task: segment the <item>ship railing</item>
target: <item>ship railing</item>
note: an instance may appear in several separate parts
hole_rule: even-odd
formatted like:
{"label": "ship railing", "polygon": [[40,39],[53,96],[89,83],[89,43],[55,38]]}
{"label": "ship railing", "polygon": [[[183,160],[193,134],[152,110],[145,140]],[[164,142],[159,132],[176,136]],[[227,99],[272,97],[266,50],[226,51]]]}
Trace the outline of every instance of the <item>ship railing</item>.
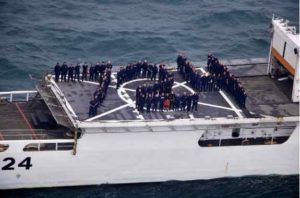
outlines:
{"label": "ship railing", "polygon": [[4,92],[0,92],[0,99],[10,101],[8,102],[19,101],[28,101],[32,99],[36,95],[37,91],[33,90],[26,90],[24,91],[12,91]]}
{"label": "ship railing", "polygon": [[66,131],[54,130],[38,129],[34,129],[34,135],[32,131],[33,130],[25,129],[1,129],[0,132],[0,141],[15,140],[40,140],[59,139],[68,139],[73,140],[73,137],[69,137],[66,135]]}

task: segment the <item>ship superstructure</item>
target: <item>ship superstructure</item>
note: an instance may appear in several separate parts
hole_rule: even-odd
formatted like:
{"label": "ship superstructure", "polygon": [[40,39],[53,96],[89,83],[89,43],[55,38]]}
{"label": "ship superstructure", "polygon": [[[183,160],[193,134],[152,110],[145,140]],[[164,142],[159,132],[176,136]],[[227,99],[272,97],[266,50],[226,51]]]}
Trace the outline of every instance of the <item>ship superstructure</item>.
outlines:
{"label": "ship superstructure", "polygon": [[[152,82],[145,78],[134,79],[124,83],[116,90],[116,73],[119,68],[114,66],[106,98],[96,116],[89,117],[88,111],[90,98],[98,86],[98,82],[87,81],[79,82],[55,82],[53,75],[47,75],[38,85],[34,91],[23,91],[1,92],[0,116],[0,160],[1,174],[0,189],[19,188],[122,183],[151,182],[174,180],[191,180],[233,176],[280,174],[299,174],[299,35],[284,20],[273,18],[273,33],[269,58],[260,58],[225,60],[220,61],[237,77],[244,87],[248,96],[245,108],[241,108],[230,94],[223,90],[208,92],[199,92],[198,111],[189,112],[183,111],[168,111],[145,113],[137,111],[135,103],[135,90],[140,85]],[[168,71],[172,73],[175,81],[172,90],[176,93],[195,92],[178,72],[174,64],[168,64]],[[196,69],[199,73],[206,74],[205,62],[195,62]]]}

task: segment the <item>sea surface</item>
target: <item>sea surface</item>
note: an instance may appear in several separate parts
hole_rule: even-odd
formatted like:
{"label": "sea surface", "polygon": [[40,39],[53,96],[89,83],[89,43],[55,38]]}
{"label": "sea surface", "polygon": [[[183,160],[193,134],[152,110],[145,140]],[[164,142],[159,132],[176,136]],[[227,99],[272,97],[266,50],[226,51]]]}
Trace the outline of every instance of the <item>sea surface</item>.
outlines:
{"label": "sea surface", "polygon": [[[208,53],[214,53],[217,57],[230,59],[239,58],[268,57],[270,35],[269,30],[272,14],[289,19],[291,25],[299,26],[299,0],[291,0],[184,0],[91,0],[87,1],[77,0],[0,0],[0,91],[33,89],[37,79],[47,72],[51,72],[56,62],[64,62],[73,63],[82,62],[93,63],[104,60],[111,60],[113,64],[119,65],[143,59],[147,59],[154,63],[167,62],[174,62],[178,52],[185,52],[191,61],[204,61]],[[187,182],[172,182],[148,184],[120,185],[109,185],[82,187],[39,189],[23,190],[4,192],[9,197],[134,197],[279,197],[299,197],[299,176],[267,176],[265,177],[252,177],[232,178]]]}

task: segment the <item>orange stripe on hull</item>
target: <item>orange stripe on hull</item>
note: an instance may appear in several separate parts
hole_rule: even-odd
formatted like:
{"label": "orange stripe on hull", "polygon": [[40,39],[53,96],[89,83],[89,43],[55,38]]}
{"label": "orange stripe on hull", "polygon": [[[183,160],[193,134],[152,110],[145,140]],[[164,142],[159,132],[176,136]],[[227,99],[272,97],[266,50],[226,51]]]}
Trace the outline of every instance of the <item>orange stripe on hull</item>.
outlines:
{"label": "orange stripe on hull", "polygon": [[295,75],[295,69],[281,56],[275,48],[272,48],[272,54],[285,68],[293,75]]}

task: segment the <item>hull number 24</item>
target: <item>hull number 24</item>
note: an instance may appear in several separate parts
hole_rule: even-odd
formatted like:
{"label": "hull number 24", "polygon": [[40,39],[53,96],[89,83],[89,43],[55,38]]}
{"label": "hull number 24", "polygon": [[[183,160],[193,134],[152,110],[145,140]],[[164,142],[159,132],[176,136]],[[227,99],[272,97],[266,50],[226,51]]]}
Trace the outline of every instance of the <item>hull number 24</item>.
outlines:
{"label": "hull number 24", "polygon": [[1,164],[2,168],[0,169],[5,170],[14,170],[16,166],[17,167],[23,167],[27,170],[29,170],[32,166],[31,161],[31,157],[27,157],[19,163],[18,164],[17,166],[15,165],[16,161],[15,159],[11,157],[6,157],[8,158],[4,158],[3,161],[4,166],[2,165]]}

